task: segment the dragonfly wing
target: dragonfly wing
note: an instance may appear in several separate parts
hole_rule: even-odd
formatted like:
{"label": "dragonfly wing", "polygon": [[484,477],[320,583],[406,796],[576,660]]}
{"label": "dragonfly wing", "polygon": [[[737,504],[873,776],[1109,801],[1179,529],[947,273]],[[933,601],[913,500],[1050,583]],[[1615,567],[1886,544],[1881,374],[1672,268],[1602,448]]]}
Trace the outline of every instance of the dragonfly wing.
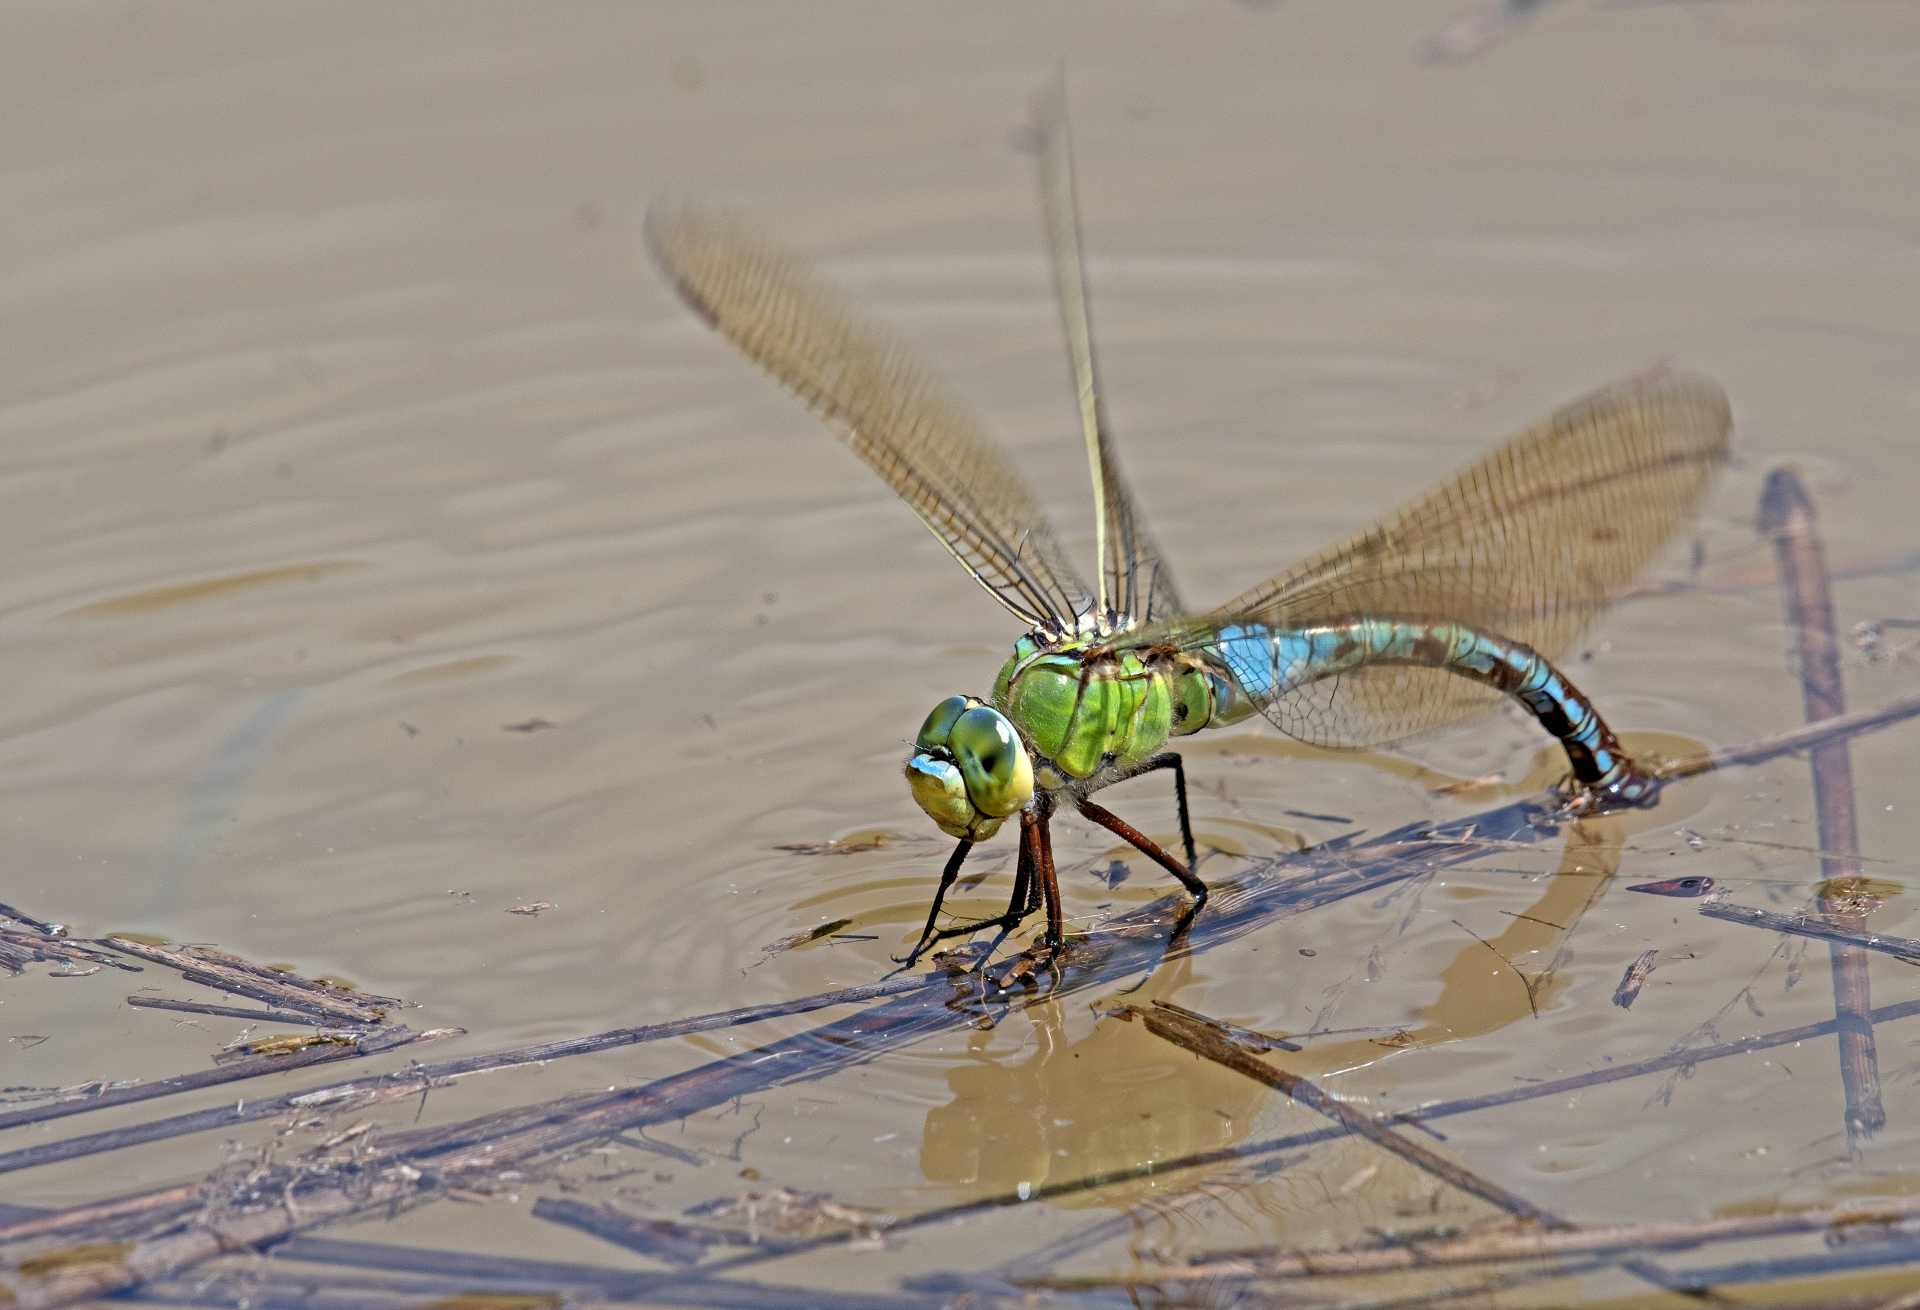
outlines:
{"label": "dragonfly wing", "polygon": [[[1731,427],[1729,405],[1719,385],[1693,374],[1663,373],[1612,384],[1564,407],[1393,514],[1198,619],[1175,620],[1160,630],[1188,632],[1187,643],[1204,649],[1206,633],[1236,622],[1295,629],[1349,616],[1425,616],[1456,620],[1526,643],[1549,659],[1558,659],[1695,516],[1715,472],[1728,456]],[[1326,746],[1367,746],[1402,740],[1482,713],[1499,700],[1499,692],[1441,670],[1400,666],[1371,666],[1294,689],[1261,706],[1268,718],[1292,736]],[[1267,670],[1235,671],[1243,687],[1265,683]]]}
{"label": "dragonfly wing", "polygon": [[650,212],[646,225],[647,244],[658,266],[694,311],[817,413],[918,515],[974,577],[1025,623],[1070,630],[1094,600],[1063,554],[1023,478],[970,411],[899,341],[862,317],[837,294],[807,273],[799,259],[767,244],[730,219],[707,210],[687,207]]}
{"label": "dragonfly wing", "polygon": [[1033,124],[1038,144],[1042,194],[1051,254],[1095,491],[1096,538],[1102,572],[1101,610],[1116,610],[1143,622],[1165,619],[1183,612],[1175,582],[1134,502],[1119,465],[1107,420],[1096,366],[1087,297],[1063,78],[1038,94],[1033,101]]}

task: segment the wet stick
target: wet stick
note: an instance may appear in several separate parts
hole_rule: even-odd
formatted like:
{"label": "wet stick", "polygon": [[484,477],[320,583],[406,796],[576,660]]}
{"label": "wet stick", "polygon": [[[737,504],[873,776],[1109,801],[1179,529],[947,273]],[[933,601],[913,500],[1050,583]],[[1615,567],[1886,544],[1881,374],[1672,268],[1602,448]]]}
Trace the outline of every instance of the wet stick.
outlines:
{"label": "wet stick", "polygon": [[203,1204],[212,1187],[207,1182],[196,1182],[60,1210],[43,1211],[0,1222],[0,1244],[58,1237],[75,1246],[92,1244],[128,1230],[128,1225],[158,1225]]}
{"label": "wet stick", "polygon": [[709,1243],[698,1233],[684,1231],[675,1223],[649,1220],[620,1212],[608,1206],[597,1206],[563,1198],[541,1197],[535,1201],[532,1212],[535,1217],[562,1224],[636,1252],[678,1266],[689,1266],[703,1259]]}
{"label": "wet stick", "polygon": [[[1822,544],[1815,528],[1813,505],[1796,470],[1783,466],[1769,475],[1760,506],[1759,529],[1771,538],[1779,563],[1798,652],[1806,719],[1811,723],[1836,718],[1846,713],[1840,675],[1840,653]],[[1813,776],[1820,848],[1843,855],[1823,857],[1822,912],[1846,927],[1860,930],[1871,907],[1857,892],[1859,867],[1849,856],[1859,853],[1849,746],[1841,739],[1814,747],[1809,755]],[[1879,1088],[1866,952],[1857,945],[1835,941],[1830,947],[1836,1014],[1840,1024],[1840,1057],[1849,1139],[1871,1135],[1886,1124]]]}
{"label": "wet stick", "polygon": [[[538,1123],[552,1149],[669,1119],[774,1086],[817,1078],[921,1037],[972,1023],[989,1006],[1024,1002],[1036,984],[1030,976],[997,984],[958,971],[929,978],[923,974],[872,985],[872,993],[899,995],[861,1013],[642,1087],[534,1105],[462,1124],[390,1136],[381,1145],[388,1152],[436,1151]],[[1482,814],[1465,825],[1415,824],[1364,846],[1325,848],[1266,863],[1243,878],[1235,890],[1218,893],[1187,939],[1187,950],[1209,949],[1293,915],[1427,871],[1483,857],[1504,841],[1544,841],[1556,830],[1538,825],[1542,804],[1537,800]],[[84,1137],[38,1144],[0,1155],[0,1173],[268,1117],[347,1096],[385,1094],[396,1085],[394,1079],[375,1079],[225,1106]],[[1175,918],[1173,902],[1166,900],[1108,922],[1098,936],[1058,953],[1056,995],[1100,985],[1156,966],[1165,954]],[[395,1077],[407,1086],[468,1073],[811,1008],[798,1001],[621,1032],[617,1041],[582,1039],[407,1070]],[[843,992],[828,994],[830,1004],[850,997]]]}
{"label": "wet stick", "polygon": [[[436,1277],[383,1278],[274,1269],[270,1264],[264,1268],[226,1271],[219,1278],[161,1279],[115,1299],[140,1303],[257,1310],[418,1310],[565,1310],[568,1292],[586,1291],[589,1300],[742,1310],[952,1310],[953,1301],[940,1295],[843,1291],[718,1280],[685,1281],[677,1285],[670,1300],[653,1301],[650,1294],[655,1283],[615,1270],[573,1265],[582,1274],[562,1280],[515,1272],[495,1278],[450,1268]],[[569,1268],[549,1262],[524,1261],[530,1268]],[[975,1301],[980,1310],[989,1310],[992,1303]],[[504,1263],[495,1259],[482,1261],[482,1267]]]}
{"label": "wet stick", "polygon": [[210,1005],[194,1002],[134,995],[126,998],[126,1003],[131,1007],[200,1014],[259,1022],[329,1028],[339,1026],[337,1021],[318,1016],[289,1011],[253,1010],[237,1007]]}
{"label": "wet stick", "polygon": [[[926,975],[914,975],[778,1002],[507,1050],[424,1067],[419,1074],[442,1078],[514,1067],[753,1022],[920,990],[934,984]],[[282,1071],[374,1053],[415,1041],[455,1035],[461,1030],[438,1029],[416,1035],[401,1027],[383,1033],[377,1029],[363,1036],[355,1047],[321,1047],[282,1056],[262,1056],[207,1070],[0,1115],[0,1130]],[[238,1016],[267,1018],[257,1012],[237,1011]],[[363,1083],[375,1087],[384,1080],[378,1076]],[[264,1109],[257,1118],[278,1112]],[[174,1008],[172,1003],[152,1008]]]}
{"label": "wet stick", "polygon": [[[436,1080],[413,1069],[329,1088],[251,1099],[240,1097],[234,1103],[72,1138],[66,1138],[0,1153],[0,1174],[276,1116],[305,1109],[328,1109],[356,1100],[367,1102],[417,1094],[436,1084]],[[351,1046],[323,1047],[318,1049],[364,1054],[456,1034],[461,1030],[435,1030],[417,1035],[401,1025],[376,1033]],[[236,1062],[228,1068],[246,1065],[252,1074],[299,1067],[294,1056],[262,1056]],[[8,1240],[6,1227],[0,1225],[0,1241]]]}
{"label": "wet stick", "polygon": [[1863,950],[1884,953],[1910,964],[1920,964],[1920,940],[1881,935],[1839,922],[1708,901],[1702,903],[1699,910],[1704,916],[1853,946]]}
{"label": "wet stick", "polygon": [[27,964],[38,962],[56,962],[71,967],[80,964],[107,965],[136,973],[139,969],[113,957],[89,950],[80,944],[66,941],[56,936],[41,933],[0,929],[0,966],[17,976]]}
{"label": "wet stick", "polygon": [[271,970],[217,951],[178,952],[119,937],[109,937],[98,943],[111,950],[176,969],[187,980],[220,990],[349,1024],[372,1025],[381,1022],[388,1008],[406,1004],[393,998],[377,997]]}
{"label": "wet stick", "polygon": [[[1244,1161],[1308,1146],[1348,1135],[1346,1127],[1330,1127],[1275,1139],[1186,1156],[1048,1185],[1022,1196],[1012,1192],[904,1217],[887,1231],[898,1232],[1057,1196],[1080,1193],[1181,1170]],[[1386,1117],[1385,1122],[1437,1119],[1511,1103],[1554,1096],[1588,1087],[1819,1038],[1837,1030],[1835,1021],[1830,1020],[1719,1045],[1672,1053],[1662,1057],[1477,1098],[1425,1106],[1412,1113]],[[59,1236],[76,1245],[120,1235],[126,1218],[144,1213],[164,1222],[202,1203],[215,1184],[211,1182],[136,1195],[41,1216],[0,1227],[0,1242]],[[709,1265],[685,1275],[645,1275],[650,1287],[685,1278],[702,1277],[784,1254],[769,1251],[751,1253]],[[1878,1009],[1872,1017],[1877,1024],[1920,1015],[1920,1000]],[[381,1261],[414,1259],[407,1248],[380,1245],[372,1251]],[[830,1234],[795,1245],[795,1251],[844,1243],[849,1234]],[[299,1249],[315,1246],[315,1259],[325,1259],[319,1249],[368,1247],[362,1243],[315,1243],[298,1238]],[[376,1267],[409,1268],[414,1265],[383,1264]],[[358,1263],[343,1254],[342,1262]]]}
{"label": "wet stick", "polygon": [[[516,1161],[706,1109],[767,1088],[817,1079],[931,1035],[969,1025],[993,1004],[1025,1003],[1037,985],[1030,976],[990,982],[979,974],[959,974],[841,1020],[634,1089],[546,1102],[447,1126],[385,1135],[365,1162],[316,1179],[299,1167],[281,1167],[245,1184],[260,1208],[212,1204],[195,1229],[156,1235],[102,1261],[13,1276],[2,1282],[22,1310],[42,1310],[91,1298],[207,1260],[238,1243],[256,1245],[322,1222],[422,1197],[438,1179],[464,1174],[484,1179]],[[1209,949],[1293,915],[1426,871],[1483,856],[1498,846],[1475,839],[1468,828],[1420,822],[1368,845],[1303,853],[1256,868],[1233,892],[1218,893],[1186,941],[1189,950]],[[1176,909],[1172,899],[1134,911],[1091,942],[1071,944],[1055,956],[1049,977],[1060,995],[1157,967],[1167,949]],[[1555,829],[1540,825],[1541,803],[1536,800],[1479,815],[1471,825],[1498,840],[1545,840]]]}
{"label": "wet stick", "polygon": [[[1517,1087],[1503,1092],[1422,1106],[1414,1111],[1380,1116],[1380,1122],[1417,1124],[1509,1104],[1553,1097],[1668,1070],[1689,1069],[1703,1063],[1818,1039],[1836,1033],[1837,1021],[1829,1020],[1717,1045],[1672,1052],[1652,1060],[1608,1065],[1581,1075]],[[1347,1136],[1345,1128],[1329,1127],[1156,1161],[1145,1165],[1049,1184],[1032,1192],[1029,1199],[1049,1199],[1192,1169],[1251,1161]],[[902,1220],[900,1226],[936,1222],[995,1207],[1010,1206],[1027,1199],[1010,1193]],[[1920,1000],[1879,1008],[1870,1016],[1876,1024],[1920,1015]],[[1077,1234],[1058,1240],[1066,1253],[1084,1249]],[[1087,1232],[1105,1229],[1113,1220],[1102,1220]],[[1025,1256],[1006,1267],[1020,1266]]]}
{"label": "wet stick", "polygon": [[1831,743],[1837,742],[1920,715],[1920,693],[1912,693],[1870,710],[1857,711],[1752,740],[1744,744],[1668,761],[1653,768],[1653,775],[1662,782],[1695,776],[1718,769],[1756,764],[1784,755],[1806,751]]}
{"label": "wet stick", "polygon": [[[1269,1065],[1234,1041],[1226,1027],[1206,1017],[1156,1002],[1151,1011],[1129,1006],[1111,1013],[1128,1020],[1137,1015],[1154,1034],[1274,1089],[1334,1120],[1337,1124],[1415,1165],[1428,1175],[1490,1203],[1519,1220],[1552,1228],[1571,1228],[1568,1220],[1535,1204],[1468,1167],[1394,1131],[1392,1125],[1331,1098],[1309,1079]],[[1657,1287],[1673,1287],[1676,1279],[1660,1266],[1644,1260],[1623,1260],[1622,1268]]]}
{"label": "wet stick", "polygon": [[1153,1034],[1274,1089],[1334,1120],[1349,1132],[1364,1137],[1442,1181],[1490,1203],[1513,1216],[1538,1223],[1553,1225],[1564,1222],[1513,1192],[1395,1131],[1391,1126],[1327,1095],[1309,1079],[1269,1065],[1235,1043],[1209,1020],[1197,1021],[1184,1012],[1158,1007],[1149,1010],[1127,1005],[1109,1014],[1130,1021],[1137,1016]]}
{"label": "wet stick", "polygon": [[109,1107],[129,1104],[252,1078],[381,1053],[415,1042],[453,1035],[459,1030],[441,1029],[417,1034],[403,1025],[390,1025],[358,1036],[354,1044],[315,1047],[283,1055],[253,1056],[215,1068],[128,1086],[110,1088],[95,1095],[87,1095],[0,1114],[0,1131]]}
{"label": "wet stick", "polygon": [[1920,1196],[1766,1215],[1556,1231],[1504,1223],[1456,1237],[1310,1251],[1247,1252],[1219,1258],[1198,1257],[1186,1267],[1133,1272],[1116,1278],[1045,1278],[1022,1280],[1024,1285],[1065,1290],[1112,1286],[1173,1285],[1227,1278],[1291,1279],[1388,1273],[1440,1266],[1619,1255],[1637,1251],[1688,1249],[1715,1242],[1758,1239],[1800,1233],[1823,1233],[1842,1238],[1852,1230],[1896,1226],[1920,1213]]}

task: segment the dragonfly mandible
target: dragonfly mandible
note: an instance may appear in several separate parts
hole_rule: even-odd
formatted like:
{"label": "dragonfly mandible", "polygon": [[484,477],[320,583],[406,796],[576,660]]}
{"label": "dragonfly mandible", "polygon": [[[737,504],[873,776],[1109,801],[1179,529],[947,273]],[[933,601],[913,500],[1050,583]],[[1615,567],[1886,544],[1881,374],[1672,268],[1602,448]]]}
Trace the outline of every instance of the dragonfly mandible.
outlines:
{"label": "dragonfly mandible", "polygon": [[[1204,903],[1180,754],[1163,748],[1174,738],[1263,715],[1286,734],[1317,745],[1354,748],[1389,744],[1467,720],[1511,696],[1566,748],[1571,798],[1592,809],[1653,804],[1658,784],[1626,754],[1593,705],[1553,664],[1693,517],[1730,446],[1731,414],[1722,388],[1704,377],[1663,370],[1607,386],[1563,407],[1387,517],[1214,609],[1189,613],[1123,476],[1104,413],[1090,325],[1063,91],[1057,87],[1035,98],[1035,135],[1053,266],[1095,493],[1097,585],[1090,589],[1072,567],[1022,477],[965,406],[896,339],[867,321],[801,264],[726,216],[697,207],[657,208],[647,217],[647,245],[663,274],[699,316],[794,393],[897,492],[978,582],[1027,627],[987,696],[953,696],[935,708],[920,729],[905,772],[916,802],[956,842],[909,964],[934,942],[994,927],[1010,930],[1045,905],[1047,948],[1063,944],[1063,917],[1048,820],[1067,805],[1161,864],[1193,897],[1187,918]],[[1018,814],[1020,842],[1012,900],[999,918],[940,928],[940,906],[972,848]],[[1091,798],[1113,783],[1163,769],[1173,774],[1184,863]]]}

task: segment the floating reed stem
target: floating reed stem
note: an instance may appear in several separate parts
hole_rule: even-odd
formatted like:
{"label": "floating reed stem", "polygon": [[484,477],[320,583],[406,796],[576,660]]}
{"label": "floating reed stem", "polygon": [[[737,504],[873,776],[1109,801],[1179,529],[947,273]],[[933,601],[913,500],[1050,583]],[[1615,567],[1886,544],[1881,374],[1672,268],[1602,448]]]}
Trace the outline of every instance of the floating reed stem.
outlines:
{"label": "floating reed stem", "polygon": [[[1838,641],[1822,542],[1817,532],[1812,502],[1796,469],[1776,468],[1767,479],[1760,506],[1759,527],[1774,543],[1796,639],[1806,717],[1809,724],[1838,718],[1845,714]],[[1844,738],[1819,744],[1810,751],[1820,848],[1841,854],[1821,858],[1825,883],[1819,908],[1849,928],[1861,929],[1869,909],[1853,891],[1859,874],[1858,841],[1849,745]],[[1879,1087],[1866,952],[1857,945],[1836,940],[1830,947],[1836,1014],[1840,1024],[1840,1058],[1849,1138],[1872,1135],[1886,1124]]]}

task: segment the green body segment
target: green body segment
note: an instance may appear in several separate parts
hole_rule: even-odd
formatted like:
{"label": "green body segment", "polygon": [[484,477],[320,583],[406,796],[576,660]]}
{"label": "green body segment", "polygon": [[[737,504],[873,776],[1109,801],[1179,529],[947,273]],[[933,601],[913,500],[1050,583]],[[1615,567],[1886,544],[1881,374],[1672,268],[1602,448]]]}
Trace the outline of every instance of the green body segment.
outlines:
{"label": "green body segment", "polygon": [[[1085,779],[1107,766],[1128,767],[1153,755],[1171,737],[1240,721],[1256,711],[1225,675],[1189,658],[1123,649],[1087,659],[1092,642],[1045,647],[1030,636],[1021,639],[996,681],[991,702],[1013,722],[1040,759],[1036,761],[1042,786],[1058,786],[1068,779]],[[1049,766],[1060,781],[1048,780]]]}

